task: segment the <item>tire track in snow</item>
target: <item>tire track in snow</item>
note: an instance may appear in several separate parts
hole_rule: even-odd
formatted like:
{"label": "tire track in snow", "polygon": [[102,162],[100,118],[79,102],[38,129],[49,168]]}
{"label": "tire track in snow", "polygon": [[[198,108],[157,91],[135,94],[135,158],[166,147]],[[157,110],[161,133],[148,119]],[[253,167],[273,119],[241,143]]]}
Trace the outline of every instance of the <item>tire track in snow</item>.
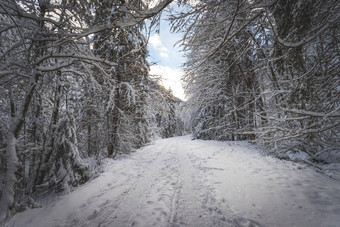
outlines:
{"label": "tire track in snow", "polygon": [[170,213],[169,217],[168,224],[169,227],[173,226],[174,223],[176,219],[176,217],[178,213],[178,205],[181,192],[183,185],[183,180],[181,179],[180,162],[180,161],[176,148],[177,142],[173,147],[175,151],[175,163],[177,172],[176,179],[177,179],[175,184],[174,187],[174,192],[172,196],[170,209]]}
{"label": "tire track in snow", "polygon": [[[216,148],[211,149],[210,144],[202,144],[198,141],[193,142],[191,151],[197,149],[211,150],[211,153],[207,152],[207,156],[202,158],[197,156],[193,152],[189,152],[182,148],[188,148],[188,141],[178,141],[169,139],[159,152],[157,153],[157,157],[148,163],[148,168],[143,171],[129,188],[119,195],[119,199],[114,202],[109,202],[97,212],[90,216],[88,220],[99,221],[98,227],[119,226],[184,226],[243,226],[248,223],[255,224],[245,219],[237,218],[224,202],[216,200],[215,188],[211,184],[208,179],[208,174],[222,169],[206,166],[207,160],[215,158],[216,154]],[[151,221],[150,216],[152,216],[153,223],[146,224],[143,219]],[[78,223],[72,223],[72,225],[83,226]],[[157,197],[157,201],[151,199]]]}
{"label": "tire track in snow", "polygon": [[[138,204],[137,212],[132,215],[131,216],[129,221],[127,225],[125,226],[132,226],[139,225],[137,220],[139,217],[144,215],[144,210],[148,210],[147,209],[150,204],[154,204],[152,200],[144,201],[153,196],[153,193],[150,191],[157,189],[158,194],[162,195],[164,194],[161,190],[160,192],[161,187],[167,188],[166,187],[167,185],[156,183],[168,178],[169,178],[173,179],[171,175],[169,176],[166,174],[160,174],[160,176],[156,176],[158,175],[156,174],[152,176],[152,180],[151,183],[146,192],[141,198]],[[170,151],[165,154],[164,160],[163,158],[162,162],[167,163],[169,163],[165,166],[168,167],[170,161],[171,161],[172,157]],[[163,168],[159,168],[160,171],[155,171],[152,173],[162,173],[164,172]],[[166,215],[166,213],[163,209],[163,215]],[[168,155],[169,155],[169,157],[165,157]],[[171,212],[171,207],[170,209],[170,214]],[[159,211],[161,210],[160,208]]]}
{"label": "tire track in snow", "polygon": [[[105,227],[107,222],[115,218],[115,211],[119,208],[120,204],[124,202],[133,192],[136,188],[137,184],[142,180],[144,175],[149,171],[153,163],[157,161],[163,153],[163,152],[167,150],[170,145],[169,143],[165,143],[158,152],[155,152],[157,156],[153,158],[148,162],[143,164],[148,166],[142,172],[137,174],[135,179],[131,185],[125,190],[118,194],[113,194],[114,200],[107,200],[96,208],[91,208],[92,203],[94,203],[96,199],[107,196],[113,189],[121,187],[121,185],[128,182],[121,182],[121,184],[115,185],[97,193],[87,201],[79,209],[77,212],[69,215],[69,220],[67,220],[65,225],[63,225],[64,227],[79,226],[86,226],[90,223],[95,221],[99,222],[98,227]],[[83,209],[91,209],[91,213],[85,221],[81,220],[77,220],[73,217],[85,210]],[[147,152],[154,147],[150,147],[152,148],[148,148],[143,152]],[[135,177],[131,175],[129,179]],[[113,182],[116,179],[112,179]],[[92,204],[95,206],[97,204]]]}
{"label": "tire track in snow", "polygon": [[[150,185],[150,190],[144,196],[144,198],[149,200],[145,203],[144,200],[139,203],[139,208],[137,213],[131,217],[130,222],[127,226],[172,226],[172,223],[177,212],[178,197],[181,189],[181,184],[179,176],[180,172],[179,173],[178,159],[177,155],[174,151],[174,145],[172,139],[167,139],[172,145],[165,154],[164,158],[160,164],[163,166],[159,168],[159,171],[154,172],[154,178],[156,181]],[[153,223],[145,223],[144,220],[150,219],[151,216]]]}
{"label": "tire track in snow", "polygon": [[[186,165],[181,166],[191,166],[191,168],[185,168],[181,171],[185,173],[197,174],[199,175],[199,179],[198,183],[200,188],[205,190],[199,190],[192,188],[189,190],[195,191],[195,194],[200,194],[202,208],[201,211],[203,213],[202,217],[205,219],[195,223],[194,217],[188,218],[188,214],[183,215],[189,222],[182,221],[178,226],[184,225],[195,226],[212,226],[216,227],[235,226],[240,227],[247,226],[260,227],[261,225],[255,221],[237,216],[229,206],[224,199],[218,199],[216,196],[216,189],[213,182],[210,181],[208,176],[212,174],[216,171],[223,171],[226,169],[207,166],[208,161],[211,159],[216,159],[219,152],[218,147],[214,146],[213,147],[205,141],[191,141],[191,144],[186,144],[191,146],[190,152],[186,150],[183,160],[185,160]],[[193,151],[197,149],[205,150],[205,156],[201,157],[195,155]],[[227,150],[222,149],[224,153]],[[192,185],[196,185],[194,181]],[[192,198],[188,200],[194,199]]]}
{"label": "tire track in snow", "polygon": [[204,172],[197,168],[194,164],[198,159],[191,155],[189,155],[188,150],[184,150],[183,148],[189,149],[190,147],[190,151],[199,148],[195,146],[196,144],[191,142],[185,141],[180,141],[176,146],[176,153],[178,160],[179,169],[181,185],[181,190],[178,196],[177,202],[176,215],[173,220],[169,222],[171,226],[212,226],[213,221],[206,206],[206,202],[205,198],[209,192],[209,189],[205,183],[206,176],[204,176]]}
{"label": "tire track in snow", "polygon": [[[167,205],[168,201],[171,196],[174,173],[178,172],[173,164],[175,163],[174,158],[169,151],[171,149],[165,148],[162,152],[157,160],[150,164],[148,169],[136,184],[134,189],[115,210],[116,212],[112,213],[112,215],[103,222],[102,222],[100,226],[138,226],[143,225],[144,215],[155,215],[159,216],[153,221],[161,223],[165,221],[168,214]],[[150,200],[157,194],[158,201],[154,201]],[[131,211],[134,206],[136,210]],[[168,139],[169,144],[170,146],[171,142]]]}
{"label": "tire track in snow", "polygon": [[[219,168],[207,166],[206,165],[209,159],[215,159],[217,154],[216,147],[212,148],[206,144],[205,144],[199,148],[207,150],[207,156],[203,158],[199,159],[198,157],[194,158],[196,154],[192,153],[190,154],[190,158],[187,153],[187,157],[191,162],[194,167],[199,171],[202,176],[203,180],[202,182],[205,188],[204,197],[202,205],[206,212],[206,214],[209,218],[209,226],[219,227],[228,226],[234,226],[230,220],[232,219],[233,213],[227,204],[225,204],[225,201],[218,201],[216,198],[216,190],[213,186],[214,182],[209,181],[208,175],[213,174],[212,171],[223,171],[223,168]],[[202,143],[199,140],[198,143]]]}
{"label": "tire track in snow", "polygon": [[[120,200],[115,204],[114,204],[113,208],[109,214],[109,216],[101,220],[101,221],[98,226],[99,227],[104,227],[109,226],[111,226],[106,224],[109,224],[113,220],[118,218],[118,215],[116,211],[119,210],[122,203],[130,199],[130,198],[133,194],[135,191],[140,189],[139,184],[141,184],[141,181],[145,179],[146,175],[151,174],[154,172],[153,166],[161,159],[162,159],[162,154],[167,150],[170,145],[170,143],[166,143],[157,156],[158,157],[153,160],[148,164],[148,168],[144,170],[142,174],[138,175],[138,177],[131,187],[128,189],[126,193],[122,195]],[[132,226],[132,225],[133,224],[129,225]]]}
{"label": "tire track in snow", "polygon": [[[148,189],[144,193],[140,195],[136,211],[131,214],[126,223],[123,221],[111,224],[119,226],[172,226],[177,214],[177,211],[179,196],[181,192],[182,183],[180,177],[179,158],[176,152],[174,144],[167,150],[162,159],[160,159],[159,163],[154,163],[155,171],[151,171],[152,177]],[[145,222],[146,219],[150,222]],[[130,197],[134,199],[134,196]]]}

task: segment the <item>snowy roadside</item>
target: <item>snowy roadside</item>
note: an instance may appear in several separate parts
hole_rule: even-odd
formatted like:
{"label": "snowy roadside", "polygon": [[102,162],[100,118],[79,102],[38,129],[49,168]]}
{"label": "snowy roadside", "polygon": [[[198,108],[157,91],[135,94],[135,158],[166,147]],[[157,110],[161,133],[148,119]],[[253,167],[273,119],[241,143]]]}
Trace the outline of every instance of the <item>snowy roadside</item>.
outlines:
{"label": "snowy roadside", "polygon": [[25,211],[11,219],[7,226],[108,226],[245,226],[300,226],[338,226],[340,222],[340,182],[323,175],[304,165],[269,157],[265,157],[252,145],[246,142],[224,142],[192,140],[188,136],[160,140],[128,156],[108,161],[102,174],[69,194],[64,196],[48,207]]}
{"label": "snowy roadside", "polygon": [[[71,192],[71,193],[61,197],[58,201],[46,207],[29,210],[16,215],[8,222],[8,226],[33,226],[37,227],[52,226],[68,226],[67,221],[69,219],[83,219],[90,226],[92,226],[91,219],[97,215],[99,210],[112,200],[116,202],[132,187],[131,182],[140,175],[141,175],[145,167],[157,157],[162,150],[153,150],[153,145],[142,148],[132,155],[124,157],[120,155],[116,160],[108,159],[103,159],[103,173],[99,174],[99,176],[88,182]],[[143,155],[147,153],[150,155]]]}

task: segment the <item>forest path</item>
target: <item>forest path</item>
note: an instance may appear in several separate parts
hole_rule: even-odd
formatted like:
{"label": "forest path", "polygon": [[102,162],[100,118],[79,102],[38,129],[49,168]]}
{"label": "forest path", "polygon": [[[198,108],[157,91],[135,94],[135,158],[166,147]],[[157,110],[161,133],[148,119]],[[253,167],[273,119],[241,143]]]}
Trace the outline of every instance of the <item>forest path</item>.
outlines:
{"label": "forest path", "polygon": [[337,226],[340,222],[340,182],[320,174],[305,166],[260,155],[255,146],[245,142],[219,142],[213,141],[191,140],[189,136],[185,136],[155,141],[152,145],[147,146],[128,156],[121,157],[117,160],[108,160],[104,172],[97,178],[87,183],[71,193],[62,197],[54,204],[46,208],[33,209],[17,215],[10,221],[9,226],[95,226],[105,227],[140,226],[237,226],[241,227],[270,226]]}

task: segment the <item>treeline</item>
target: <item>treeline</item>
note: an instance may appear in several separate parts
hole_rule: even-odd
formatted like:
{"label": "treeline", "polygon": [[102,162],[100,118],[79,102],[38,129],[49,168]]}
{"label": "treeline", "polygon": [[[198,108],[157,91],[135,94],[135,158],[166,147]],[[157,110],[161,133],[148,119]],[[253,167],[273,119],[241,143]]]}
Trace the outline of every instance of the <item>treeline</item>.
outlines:
{"label": "treeline", "polygon": [[340,141],[340,35],[340,1],[298,0],[273,0],[269,1],[257,0],[253,1],[243,0],[203,0],[192,2],[183,0],[184,10],[172,16],[172,29],[183,33],[182,45],[187,57],[185,81],[187,85],[188,102],[190,114],[189,125],[193,130],[196,138],[224,140],[238,140],[247,139],[261,143],[281,157],[302,151],[313,161],[339,161]]}
{"label": "treeline", "polygon": [[157,22],[154,16],[172,1],[163,1],[151,9],[142,1],[108,1],[104,0],[86,1],[66,0],[56,1],[50,0],[28,1],[0,0],[0,176],[0,223],[15,212],[38,206],[35,199],[51,194],[70,191],[74,187],[87,181],[93,176],[95,169],[84,161],[91,157],[99,162],[104,157],[114,157],[119,153],[127,153],[139,148],[156,136],[169,137],[182,134],[184,129],[176,113],[180,102],[167,90],[161,87],[155,79],[149,75],[149,65],[147,61],[147,40],[144,35],[149,31],[145,24],[145,19],[150,18],[152,25]]}

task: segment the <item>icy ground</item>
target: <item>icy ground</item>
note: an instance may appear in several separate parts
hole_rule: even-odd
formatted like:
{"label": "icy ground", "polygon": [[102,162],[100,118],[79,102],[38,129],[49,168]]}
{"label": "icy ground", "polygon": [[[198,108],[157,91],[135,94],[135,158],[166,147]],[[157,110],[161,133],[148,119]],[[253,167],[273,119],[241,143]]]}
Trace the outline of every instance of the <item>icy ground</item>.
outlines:
{"label": "icy ground", "polygon": [[108,162],[105,171],[100,176],[71,193],[61,198],[50,207],[30,210],[16,216],[11,221],[8,226],[30,226],[34,227],[61,226],[105,226],[109,227],[134,226],[191,226],[195,227],[208,226],[245,226],[249,227],[262,226],[301,226],[340,226],[340,182],[320,174],[305,166],[260,155],[254,146],[244,142],[221,142],[192,140],[187,136],[156,141],[153,145],[148,146],[127,157]]}

